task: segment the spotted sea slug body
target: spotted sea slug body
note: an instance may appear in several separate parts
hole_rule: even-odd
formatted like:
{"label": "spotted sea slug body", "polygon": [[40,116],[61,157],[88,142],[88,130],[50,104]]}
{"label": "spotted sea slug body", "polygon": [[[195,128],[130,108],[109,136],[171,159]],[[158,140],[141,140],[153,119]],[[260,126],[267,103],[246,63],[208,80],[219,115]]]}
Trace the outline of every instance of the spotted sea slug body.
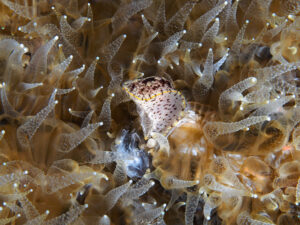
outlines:
{"label": "spotted sea slug body", "polygon": [[174,89],[170,82],[164,78],[160,77],[146,77],[148,78],[139,79],[132,81],[127,82],[123,85],[124,89],[129,95],[130,97],[136,104],[140,113],[142,124],[144,131],[145,137],[154,132],[166,134],[170,129],[176,121],[178,121],[182,115],[186,107],[185,97],[178,91]]}

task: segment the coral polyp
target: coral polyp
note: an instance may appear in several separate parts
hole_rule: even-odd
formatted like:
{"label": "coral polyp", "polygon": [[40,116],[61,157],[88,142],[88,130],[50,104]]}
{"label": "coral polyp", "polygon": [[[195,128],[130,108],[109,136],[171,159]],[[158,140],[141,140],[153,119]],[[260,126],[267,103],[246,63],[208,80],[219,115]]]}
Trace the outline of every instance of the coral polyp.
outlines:
{"label": "coral polyp", "polygon": [[43,0],[0,0],[0,224],[91,225],[163,225],[222,224],[226,225],[263,224],[300,224],[300,111],[299,107],[300,65],[300,5],[298,0],[99,0],[92,1],[80,0],[47,1]]}

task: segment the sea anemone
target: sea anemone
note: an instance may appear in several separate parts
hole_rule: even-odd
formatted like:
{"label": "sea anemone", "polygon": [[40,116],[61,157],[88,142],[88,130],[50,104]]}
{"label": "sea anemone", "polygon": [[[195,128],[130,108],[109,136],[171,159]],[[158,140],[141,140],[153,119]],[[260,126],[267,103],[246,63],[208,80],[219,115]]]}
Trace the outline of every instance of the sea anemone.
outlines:
{"label": "sea anemone", "polygon": [[47,1],[43,0],[0,0],[0,166],[0,224],[87,224],[91,225],[152,224],[189,224],[300,224],[300,111],[299,107],[300,53],[300,3],[296,0],[104,0],[89,1],[77,0]]}

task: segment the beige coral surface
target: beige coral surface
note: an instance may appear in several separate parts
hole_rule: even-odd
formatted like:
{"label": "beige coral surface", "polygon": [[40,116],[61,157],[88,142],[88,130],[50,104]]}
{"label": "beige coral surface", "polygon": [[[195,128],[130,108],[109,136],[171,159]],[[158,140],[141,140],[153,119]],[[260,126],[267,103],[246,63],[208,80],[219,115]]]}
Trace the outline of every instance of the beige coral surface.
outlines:
{"label": "beige coral surface", "polygon": [[140,225],[144,224],[167,225],[217,224],[232,225],[300,224],[300,58],[300,2],[295,0],[54,0],[0,0],[0,224],[91,225]]}

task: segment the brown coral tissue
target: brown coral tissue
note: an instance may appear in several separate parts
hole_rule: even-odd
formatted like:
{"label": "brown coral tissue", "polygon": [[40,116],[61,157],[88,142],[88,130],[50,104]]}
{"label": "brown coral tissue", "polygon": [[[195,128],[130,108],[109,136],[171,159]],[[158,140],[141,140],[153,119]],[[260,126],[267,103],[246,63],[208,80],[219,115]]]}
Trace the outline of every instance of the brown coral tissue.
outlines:
{"label": "brown coral tissue", "polygon": [[55,225],[203,225],[297,225],[300,221],[300,0],[50,0],[0,0],[0,224]]}

